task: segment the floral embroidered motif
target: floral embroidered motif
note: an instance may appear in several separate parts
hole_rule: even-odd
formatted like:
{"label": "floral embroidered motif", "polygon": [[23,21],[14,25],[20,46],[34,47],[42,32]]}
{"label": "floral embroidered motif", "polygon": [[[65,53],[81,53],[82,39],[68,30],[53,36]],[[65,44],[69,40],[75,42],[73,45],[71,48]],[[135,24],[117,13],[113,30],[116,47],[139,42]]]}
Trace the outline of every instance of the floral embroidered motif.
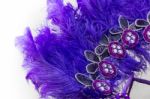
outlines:
{"label": "floral embroidered motif", "polygon": [[127,29],[123,32],[122,37],[122,42],[126,45],[130,47],[133,47],[137,45],[139,40],[139,35],[135,32],[131,30]]}
{"label": "floral embroidered motif", "polygon": [[148,12],[147,16],[147,20],[143,19],[137,19],[135,22],[136,26],[143,28],[145,28],[142,34],[145,41],[149,43],[150,43],[150,12]]}
{"label": "floral embroidered motif", "polygon": [[116,74],[117,73],[116,68],[114,65],[107,61],[101,61],[99,64],[99,70],[105,78],[113,78]]}
{"label": "floral embroidered motif", "polygon": [[123,47],[120,43],[119,45],[119,42],[111,42],[108,47],[108,50],[110,54],[111,55],[116,58],[121,58],[125,57],[126,53],[124,46]]}
{"label": "floral embroidered motif", "polygon": [[139,28],[133,23],[129,25],[129,24],[128,20],[124,17],[123,16],[119,16],[118,21],[120,27],[118,28],[114,27],[109,30],[112,35],[114,35],[121,34],[122,32],[121,39],[123,44],[129,47],[134,47],[138,44],[139,40],[139,35],[135,32],[140,29],[141,28]]}
{"label": "floral embroidered motif", "polygon": [[146,42],[150,43],[150,25],[146,27],[143,32],[143,37]]}
{"label": "floral embroidered motif", "polygon": [[99,80],[95,80],[94,82],[93,80],[93,85],[94,89],[101,92],[105,95],[107,95],[111,94],[112,91],[110,85],[105,81]]}

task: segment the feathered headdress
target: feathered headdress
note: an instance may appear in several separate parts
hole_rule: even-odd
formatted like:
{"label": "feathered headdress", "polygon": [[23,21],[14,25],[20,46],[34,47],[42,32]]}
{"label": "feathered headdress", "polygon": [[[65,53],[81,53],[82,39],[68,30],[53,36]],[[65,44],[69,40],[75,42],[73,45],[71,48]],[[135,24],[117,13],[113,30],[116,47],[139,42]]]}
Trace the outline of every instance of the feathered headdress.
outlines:
{"label": "feathered headdress", "polygon": [[71,4],[64,5],[62,0],[48,0],[48,14],[47,21],[51,21],[51,24],[55,25],[55,27],[43,26],[44,28],[40,29],[37,36],[33,37],[30,29],[28,27],[26,30],[26,34],[23,36],[18,38],[19,46],[21,47],[24,54],[24,66],[28,71],[26,78],[32,81],[36,88],[40,93],[42,97],[46,99],[49,95],[57,99],[88,99],[111,98],[118,99],[122,98],[129,99],[130,90],[131,90],[133,82],[136,81],[141,83],[150,84],[150,82],[146,80],[138,78],[136,75],[140,72],[145,71],[150,61],[150,11],[150,0],[77,0],[78,7],[74,8]]}

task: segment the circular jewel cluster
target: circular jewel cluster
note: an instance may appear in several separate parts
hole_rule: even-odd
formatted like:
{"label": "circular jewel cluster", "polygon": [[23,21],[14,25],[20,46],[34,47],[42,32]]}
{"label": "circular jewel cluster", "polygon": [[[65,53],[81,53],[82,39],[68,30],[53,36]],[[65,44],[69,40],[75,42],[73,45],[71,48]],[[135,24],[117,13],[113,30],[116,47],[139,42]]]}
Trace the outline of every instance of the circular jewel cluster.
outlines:
{"label": "circular jewel cluster", "polygon": [[114,65],[107,61],[101,61],[99,64],[99,70],[102,74],[103,75],[107,78],[113,78],[116,74],[116,67]]}
{"label": "circular jewel cluster", "polygon": [[147,27],[146,27],[143,33],[143,36],[146,42],[150,43],[150,25]]}
{"label": "circular jewel cluster", "polygon": [[122,40],[124,44],[129,46],[133,47],[137,45],[139,40],[139,36],[136,32],[129,30],[125,30],[123,34],[122,35]]}
{"label": "circular jewel cluster", "polygon": [[126,53],[125,46],[123,45],[119,42],[121,37],[120,33],[119,35],[112,35],[106,36],[108,35],[103,35],[103,37],[100,42],[101,44],[97,47],[96,47],[95,51],[96,49],[95,53],[99,55],[101,55],[101,53],[106,52],[110,53],[109,54],[109,56],[111,56],[115,58],[121,58],[125,57]]}
{"label": "circular jewel cluster", "polygon": [[149,43],[150,43],[150,12],[148,12],[147,16],[147,20],[143,19],[137,19],[135,22],[136,26],[143,28],[144,28],[144,30],[142,34],[145,41]]}
{"label": "circular jewel cluster", "polygon": [[108,95],[110,94],[112,90],[111,89],[110,85],[105,81],[99,80],[95,80],[93,83],[93,85],[94,89],[102,92],[103,94]]}
{"label": "circular jewel cluster", "polygon": [[125,53],[125,49],[120,43],[116,42],[111,42],[108,47],[108,50],[110,54],[111,55],[117,58],[121,58],[125,56],[126,52]]}

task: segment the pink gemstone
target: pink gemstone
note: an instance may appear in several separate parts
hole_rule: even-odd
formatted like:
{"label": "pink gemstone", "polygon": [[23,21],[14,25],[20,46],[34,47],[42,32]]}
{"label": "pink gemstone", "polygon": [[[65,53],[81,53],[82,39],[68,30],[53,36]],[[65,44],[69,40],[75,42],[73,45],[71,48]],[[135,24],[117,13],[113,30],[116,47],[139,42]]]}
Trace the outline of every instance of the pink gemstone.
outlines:
{"label": "pink gemstone", "polygon": [[[121,58],[125,57],[126,53],[126,51],[123,45],[118,42],[115,41],[110,43],[109,42],[108,49],[109,54],[115,58]],[[113,46],[114,44],[116,47],[115,49]]]}
{"label": "pink gemstone", "polygon": [[99,64],[99,70],[103,76],[110,79],[111,78],[115,77],[117,72],[116,69],[116,67],[111,63],[107,61],[101,61]]}
{"label": "pink gemstone", "polygon": [[104,95],[108,95],[112,93],[112,91],[111,87],[106,81],[102,80],[94,80],[93,83],[93,88],[98,91],[102,92]]}
{"label": "pink gemstone", "polygon": [[150,43],[150,25],[146,27],[143,32],[143,37],[146,42]]}
{"label": "pink gemstone", "polygon": [[137,45],[139,41],[139,35],[135,32],[129,29],[127,29],[123,31],[122,35],[121,39],[122,37],[122,41],[124,45],[131,47],[133,47]]}

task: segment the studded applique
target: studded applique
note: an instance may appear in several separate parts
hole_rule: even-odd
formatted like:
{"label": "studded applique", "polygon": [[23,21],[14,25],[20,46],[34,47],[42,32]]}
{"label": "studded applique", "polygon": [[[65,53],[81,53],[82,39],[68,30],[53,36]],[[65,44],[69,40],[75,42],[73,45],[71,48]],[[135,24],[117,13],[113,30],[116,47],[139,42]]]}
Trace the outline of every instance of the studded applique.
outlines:
{"label": "studded applique", "polygon": [[101,61],[99,64],[99,70],[104,77],[110,79],[108,78],[112,78],[115,77],[117,73],[116,68],[113,64],[107,61]]}
{"label": "studded applique", "polygon": [[133,47],[137,45],[139,41],[139,36],[136,32],[129,29],[127,29],[123,32],[122,37],[122,42],[126,45],[130,47]]}
{"label": "studded applique", "polygon": [[98,91],[99,91],[105,95],[108,95],[112,93],[112,91],[111,87],[106,81],[100,80],[94,80],[92,86],[93,84],[93,88]]}
{"label": "studded applique", "polygon": [[149,43],[150,43],[150,12],[148,12],[147,16],[147,20],[143,19],[137,19],[135,22],[136,26],[143,28],[145,28],[142,34],[145,41]]}
{"label": "studded applique", "polygon": [[111,42],[108,47],[108,50],[110,54],[111,55],[116,58],[121,58],[125,57],[126,53],[124,46],[123,46],[118,42]]}
{"label": "studded applique", "polygon": [[150,25],[146,27],[143,32],[143,37],[146,42],[150,43]]}
{"label": "studded applique", "polygon": [[121,34],[122,32],[121,39],[123,44],[129,47],[134,47],[138,44],[139,40],[139,36],[138,33],[135,32],[141,28],[138,27],[133,23],[129,25],[129,24],[128,20],[124,17],[123,16],[119,16],[118,20],[119,24],[120,27],[118,28],[114,27],[109,30],[112,35]]}

